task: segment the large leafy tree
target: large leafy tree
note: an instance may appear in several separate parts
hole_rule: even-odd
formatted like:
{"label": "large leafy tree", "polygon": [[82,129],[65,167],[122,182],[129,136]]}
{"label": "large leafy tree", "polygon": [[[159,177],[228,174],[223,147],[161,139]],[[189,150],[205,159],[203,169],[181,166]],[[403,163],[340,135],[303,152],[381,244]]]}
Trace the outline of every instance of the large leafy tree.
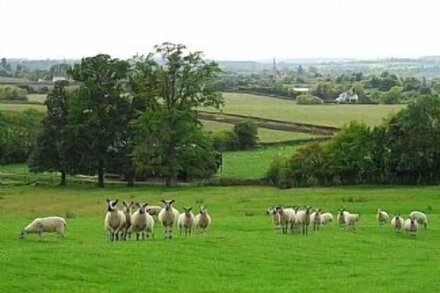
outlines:
{"label": "large leafy tree", "polygon": [[178,175],[183,173],[187,176],[207,177],[215,171],[215,156],[211,145],[204,136],[201,129],[201,125],[197,119],[196,107],[205,106],[213,106],[218,108],[222,102],[221,97],[212,85],[212,81],[220,70],[216,64],[206,62],[203,58],[201,52],[188,52],[185,46],[179,44],[165,43],[155,47],[155,52],[145,57],[136,57],[133,61],[133,68],[130,82],[133,99],[144,100],[145,110],[135,123],[136,134],[136,143],[133,153],[135,165],[138,171],[147,171],[165,178],[165,183],[169,186],[176,185]]}
{"label": "large leafy tree", "polygon": [[59,171],[61,175],[60,185],[65,185],[66,181],[66,175],[68,162],[67,161],[69,157],[66,152],[66,145],[68,142],[65,133],[65,128],[67,124],[67,113],[68,115],[67,99],[68,95],[65,88],[69,83],[65,81],[60,81],[55,83],[54,89],[49,93],[45,102],[47,109],[46,115],[42,122],[43,127],[37,138],[36,146],[28,162],[31,170],[35,172],[50,171]]}
{"label": "large leafy tree", "polygon": [[129,99],[122,94],[122,84],[127,75],[128,62],[117,59],[113,59],[108,55],[101,54],[96,56],[82,59],[81,63],[74,66],[70,73],[74,79],[82,83],[79,89],[72,95],[69,105],[69,134],[76,144],[76,149],[80,151],[77,158],[77,171],[86,172],[93,174],[98,174],[98,186],[104,187],[104,175],[107,165],[113,158],[111,149],[124,144],[124,135],[127,130],[131,109]]}

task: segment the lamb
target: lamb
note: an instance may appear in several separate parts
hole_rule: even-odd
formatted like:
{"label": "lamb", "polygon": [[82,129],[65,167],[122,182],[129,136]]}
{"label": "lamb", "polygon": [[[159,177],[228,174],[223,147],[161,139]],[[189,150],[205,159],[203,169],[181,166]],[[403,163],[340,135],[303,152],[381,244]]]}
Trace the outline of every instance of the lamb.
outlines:
{"label": "lamb", "polygon": [[67,226],[65,219],[61,217],[51,216],[53,217],[37,218],[35,219],[21,231],[20,235],[22,239],[27,234],[34,233],[38,233],[41,240],[43,232],[50,233],[57,233],[57,239],[64,238],[64,231]]}
{"label": "lamb", "polygon": [[422,225],[423,225],[425,230],[427,230],[428,220],[426,214],[423,213],[419,211],[412,211],[409,216],[409,217],[413,218],[413,216],[416,220],[417,224]]}
{"label": "lamb", "polygon": [[211,218],[206,209],[203,205],[202,207],[201,205],[199,214],[196,215],[195,220],[195,227],[198,229],[200,229],[201,233],[205,232],[210,224],[211,224]]}
{"label": "lamb", "polygon": [[105,218],[104,225],[105,229],[109,232],[109,241],[119,240],[119,233],[124,231],[125,226],[126,222],[126,217],[123,211],[118,210],[117,207],[118,199],[113,201],[114,200],[107,199],[107,212]]}
{"label": "lamb", "polygon": [[300,208],[297,206],[293,206],[293,214],[291,220],[291,229],[292,233],[295,233],[295,231],[299,231],[299,226],[297,222],[296,221],[296,215],[299,211]]}
{"label": "lamb", "polygon": [[321,210],[322,209],[318,208],[310,216],[310,222],[313,223],[313,230],[319,230],[319,228],[321,224]]}
{"label": "lamb", "polygon": [[308,233],[308,227],[310,223],[310,213],[311,207],[309,206],[305,206],[305,209],[303,210],[298,211],[295,215],[295,222],[297,225],[301,225],[302,229],[302,233],[303,235],[307,235]]}
{"label": "lamb", "polygon": [[381,225],[388,223],[389,217],[388,213],[384,211],[379,208],[377,211],[376,218],[378,221],[380,226]]}
{"label": "lamb", "polygon": [[277,207],[276,208],[276,212],[279,216],[279,220],[282,231],[283,234],[287,234],[288,226],[291,222],[294,215],[294,210],[291,208],[284,208],[280,206],[279,206]]}
{"label": "lamb", "polygon": [[391,225],[396,233],[400,232],[404,225],[404,221],[402,217],[400,217],[400,214],[395,214],[395,215],[391,220]]}
{"label": "lamb", "polygon": [[195,218],[192,212],[192,207],[188,207],[190,208],[183,208],[184,212],[180,214],[180,215],[177,222],[177,226],[179,227],[180,231],[180,236],[182,236],[182,231],[183,229],[185,233],[185,237],[189,234],[190,236],[192,231],[192,227],[193,227],[195,222]]}
{"label": "lamb", "polygon": [[328,223],[333,221],[333,215],[330,213],[329,212],[321,214],[321,223],[322,225],[326,225]]}
{"label": "lamb", "polygon": [[171,206],[176,201],[172,200],[162,200],[162,203],[164,203],[165,207],[159,212],[158,219],[160,223],[164,226],[165,230],[165,239],[172,239],[172,227],[177,224],[178,218],[179,218],[179,214],[178,210]]}
{"label": "lamb", "polygon": [[353,214],[348,212],[343,209],[340,209],[339,216],[339,221],[340,225],[348,227],[352,229],[353,230],[355,230],[355,225],[359,220],[359,214]]}
{"label": "lamb", "polygon": [[125,240],[127,239],[128,231],[131,225],[131,212],[134,205],[134,202],[128,202],[124,201],[122,202],[124,207],[123,212],[126,218],[126,220],[123,231],[121,236],[123,240]]}
{"label": "lamb", "polygon": [[410,217],[404,221],[404,227],[407,233],[408,233],[413,237],[417,236],[416,235],[417,227],[418,227],[417,222],[417,218],[415,217]]}
{"label": "lamb", "polygon": [[129,233],[136,232],[136,240],[139,240],[141,236],[143,241],[146,235],[148,238],[150,233],[152,234],[152,238],[154,238],[154,220],[151,215],[147,212],[147,208],[148,204],[138,204],[139,208],[131,216],[131,225],[128,231]]}

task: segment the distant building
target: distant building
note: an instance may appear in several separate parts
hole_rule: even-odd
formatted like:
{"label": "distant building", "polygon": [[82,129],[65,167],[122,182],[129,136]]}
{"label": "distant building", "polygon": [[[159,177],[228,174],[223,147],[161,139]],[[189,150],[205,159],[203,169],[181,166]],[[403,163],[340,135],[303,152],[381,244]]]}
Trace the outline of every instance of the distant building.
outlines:
{"label": "distant building", "polygon": [[53,82],[65,80],[67,80],[67,77],[63,76],[53,76],[52,81]]}
{"label": "distant building", "polygon": [[346,92],[341,93],[335,100],[337,103],[357,103],[359,98],[357,94],[355,93],[346,91]]}

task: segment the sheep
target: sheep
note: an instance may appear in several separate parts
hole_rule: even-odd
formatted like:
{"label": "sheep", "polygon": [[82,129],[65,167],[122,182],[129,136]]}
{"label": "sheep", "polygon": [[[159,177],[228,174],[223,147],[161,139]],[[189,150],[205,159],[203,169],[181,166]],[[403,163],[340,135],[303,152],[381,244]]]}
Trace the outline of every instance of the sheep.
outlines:
{"label": "sheep", "polygon": [[123,231],[126,222],[126,218],[125,214],[121,211],[117,209],[117,207],[118,199],[113,201],[114,200],[107,199],[107,212],[105,218],[104,225],[105,229],[109,232],[109,239],[110,241],[119,240],[119,233]]}
{"label": "sheep", "polygon": [[419,211],[412,211],[409,216],[409,217],[413,218],[414,217],[419,225],[423,225],[425,230],[427,230],[428,220],[426,214],[423,213]]}
{"label": "sheep", "polygon": [[160,202],[164,203],[165,207],[159,212],[158,219],[160,223],[164,226],[165,230],[165,239],[172,239],[172,227],[177,224],[177,219],[178,221],[179,214],[178,210],[171,206],[176,201],[172,200],[163,200]]}
{"label": "sheep", "polygon": [[407,233],[408,233],[413,237],[417,236],[416,235],[417,227],[418,227],[417,222],[417,218],[415,217],[410,217],[404,221],[404,227]]}
{"label": "sheep", "polygon": [[391,220],[391,225],[396,233],[400,232],[404,225],[404,220],[401,216],[400,218],[400,214],[395,214],[395,215]]}
{"label": "sheep", "polygon": [[342,213],[345,216],[349,214],[349,213],[347,210],[346,212],[344,208],[339,209],[339,212],[337,216],[337,221],[338,223],[340,228],[343,228],[345,225],[344,217],[341,217]]}
{"label": "sheep", "polygon": [[269,214],[272,220],[273,225],[274,225],[275,230],[279,230],[281,228],[280,221],[280,216],[277,212],[275,208],[271,208],[271,210],[266,210],[271,214]]}
{"label": "sheep", "polygon": [[284,208],[280,206],[279,206],[275,208],[276,212],[279,216],[280,221],[280,225],[282,229],[282,233],[287,235],[287,231],[289,223],[291,223],[292,219],[292,218],[294,215],[294,210],[291,208]]}
{"label": "sheep", "polygon": [[154,239],[154,220],[147,210],[148,208],[148,204],[138,204],[139,208],[131,216],[131,225],[128,231],[130,234],[135,231],[136,235],[136,240],[139,240],[140,238],[145,239],[145,234],[148,238],[150,233]]}
{"label": "sheep", "polygon": [[20,236],[22,239],[27,234],[34,233],[38,233],[41,240],[43,232],[50,233],[57,233],[57,239],[64,238],[64,231],[67,224],[64,218],[60,217],[52,216],[53,217],[37,218],[35,219],[21,231]]}
{"label": "sheep", "polygon": [[156,218],[162,209],[162,208],[163,207],[159,206],[154,205],[156,206],[149,205],[147,209],[150,211],[148,213],[152,216],[156,216]]}
{"label": "sheep", "polygon": [[297,231],[299,232],[299,226],[297,222],[296,221],[296,215],[299,211],[300,208],[297,206],[293,206],[293,214],[291,220],[291,229],[292,233],[296,233],[294,232]]}
{"label": "sheep", "polygon": [[180,232],[180,236],[182,236],[182,232],[184,229],[185,234],[185,238],[189,233],[190,236],[192,231],[192,227],[193,227],[195,222],[195,218],[192,212],[192,207],[187,207],[189,208],[183,208],[184,212],[180,214],[177,223],[178,228],[179,226]]}
{"label": "sheep", "polygon": [[310,222],[313,223],[313,230],[319,230],[319,228],[321,224],[321,210],[322,209],[318,208],[310,216]]}
{"label": "sheep", "polygon": [[211,218],[206,209],[203,205],[202,207],[201,205],[199,214],[196,215],[195,220],[195,227],[200,230],[201,233],[205,232],[208,227],[211,223]]}
{"label": "sheep", "polygon": [[321,214],[321,225],[326,225],[328,223],[333,221],[333,215],[330,213],[329,212]]}
{"label": "sheep", "polygon": [[359,220],[359,214],[353,214],[348,212],[343,209],[340,209],[339,212],[339,220],[340,225],[351,228],[353,230],[355,230],[355,225]]}
{"label": "sheep", "polygon": [[131,225],[131,215],[132,209],[134,206],[134,202],[128,202],[124,201],[122,202],[124,207],[123,210],[123,212],[126,218],[126,220],[123,231],[121,236],[123,240],[125,240],[127,239],[128,231]]}
{"label": "sheep", "polygon": [[379,208],[377,211],[376,218],[378,221],[380,226],[381,225],[388,223],[389,217],[388,213],[384,211]]}
{"label": "sheep", "polygon": [[298,211],[295,215],[295,222],[297,225],[301,225],[302,229],[302,233],[303,235],[307,235],[308,233],[308,227],[310,223],[310,213],[311,207],[309,206],[305,206],[305,209],[303,210]]}

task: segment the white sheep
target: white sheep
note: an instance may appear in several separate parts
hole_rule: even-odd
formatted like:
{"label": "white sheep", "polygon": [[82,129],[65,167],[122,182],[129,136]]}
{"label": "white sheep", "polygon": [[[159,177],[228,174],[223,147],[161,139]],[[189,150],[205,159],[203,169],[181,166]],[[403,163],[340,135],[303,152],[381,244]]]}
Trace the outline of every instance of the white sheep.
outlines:
{"label": "white sheep", "polygon": [[134,206],[134,202],[128,202],[124,201],[122,202],[124,207],[123,210],[123,212],[126,218],[126,221],[121,235],[123,240],[125,240],[127,239],[128,231],[131,225],[131,215],[132,209]]}
{"label": "white sheep", "polygon": [[346,210],[342,208],[340,210],[339,208],[339,213],[337,215],[337,221],[340,227],[341,228],[345,226],[345,224],[344,217],[341,217],[342,213],[345,216],[349,214],[349,212],[348,211],[344,211]]}
{"label": "white sheep", "polygon": [[22,239],[27,234],[34,233],[38,233],[41,240],[42,232],[51,233],[56,233],[58,238],[64,238],[64,230],[67,225],[65,219],[61,217],[51,216],[53,217],[37,218],[35,219],[21,231],[20,235]]}
{"label": "white sheep", "polygon": [[321,224],[324,225],[328,224],[328,223],[333,221],[333,215],[329,212],[321,214]]}
{"label": "white sheep", "polygon": [[425,230],[427,230],[428,220],[426,214],[423,213],[419,211],[412,211],[409,216],[409,217],[413,218],[413,216],[416,220],[417,224],[422,225],[423,225]]}
{"label": "white sheep", "polygon": [[294,210],[291,208],[284,208],[280,206],[279,206],[275,208],[276,212],[279,216],[279,220],[282,231],[283,234],[287,234],[287,232],[289,224],[291,224],[292,218],[294,215]]}
{"label": "white sheep", "polygon": [[128,231],[130,233],[136,233],[136,239],[139,240],[140,238],[145,239],[145,234],[148,238],[151,233],[153,239],[154,237],[154,220],[152,216],[148,212],[148,204],[138,204],[139,208],[131,216],[131,225]]}
{"label": "white sheep", "polygon": [[359,214],[353,214],[348,212],[343,209],[340,209],[339,214],[339,221],[340,225],[344,226],[353,230],[355,230],[355,225],[359,220]]}
{"label": "white sheep", "polygon": [[108,231],[109,235],[109,241],[119,240],[119,233],[124,231],[126,220],[125,214],[121,211],[117,209],[118,200],[114,200],[107,199],[107,211],[104,222],[104,228]]}
{"label": "white sheep", "polygon": [[305,209],[297,212],[296,213],[294,217],[295,217],[295,224],[302,227],[302,233],[303,235],[307,235],[308,233],[308,227],[310,223],[310,213],[311,207],[309,206],[305,206]]}
{"label": "white sheep", "polygon": [[378,221],[379,225],[382,225],[387,223],[389,219],[389,216],[387,212],[382,210],[379,208],[377,211],[376,218]]}
{"label": "white sheep", "polygon": [[159,212],[158,219],[165,229],[165,239],[172,239],[172,227],[177,224],[177,221],[179,217],[179,211],[173,207],[172,208],[172,204],[176,201],[172,200],[162,200],[162,203],[164,203],[165,207]]}
{"label": "white sheep", "polygon": [[206,209],[204,206],[201,206],[200,208],[200,212],[195,217],[195,225],[196,229],[200,229],[201,234],[202,233],[205,232],[210,225],[211,223],[211,218]]}
{"label": "white sheep", "polygon": [[319,230],[321,223],[322,225],[322,220],[321,216],[322,216],[320,207],[317,210],[316,208],[314,212],[310,214],[310,221],[313,225],[313,230]]}
{"label": "white sheep", "polygon": [[184,231],[185,237],[189,234],[190,236],[192,232],[192,228],[194,225],[195,221],[195,217],[193,213],[192,212],[192,207],[188,207],[190,208],[183,208],[184,212],[180,214],[177,223],[178,228],[179,226],[180,232],[180,236],[182,236],[182,231]]}
{"label": "white sheep", "polygon": [[391,225],[394,231],[399,233],[404,226],[404,220],[401,216],[400,218],[400,214],[395,214],[395,215],[391,220]]}
{"label": "white sheep", "polygon": [[281,228],[280,223],[280,215],[276,212],[276,208],[272,207],[268,207],[266,210],[266,214],[270,216],[275,229],[276,230],[280,229]]}
{"label": "white sheep", "polygon": [[413,237],[417,236],[416,235],[417,230],[418,226],[417,223],[417,219],[414,217],[409,217],[409,218],[405,220],[404,225],[405,231],[411,235]]}

